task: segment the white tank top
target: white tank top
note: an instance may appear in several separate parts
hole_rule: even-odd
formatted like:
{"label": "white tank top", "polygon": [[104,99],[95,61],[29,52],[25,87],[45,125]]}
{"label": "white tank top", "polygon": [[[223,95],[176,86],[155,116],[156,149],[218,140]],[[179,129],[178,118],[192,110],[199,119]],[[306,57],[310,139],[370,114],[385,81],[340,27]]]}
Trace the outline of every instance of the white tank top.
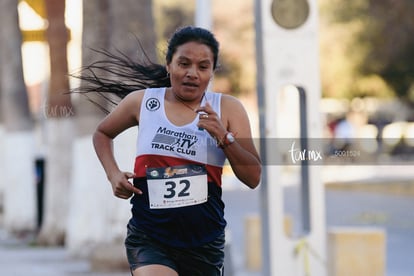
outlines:
{"label": "white tank top", "polygon": [[[206,130],[200,130],[197,126],[199,118],[197,115],[191,123],[181,126],[177,126],[170,122],[166,115],[164,103],[166,88],[150,88],[145,90],[140,113],[136,158],[135,171],[139,175],[143,174],[144,167],[165,166],[189,163],[187,161],[205,164],[208,166],[219,167],[220,172],[225,160],[225,156],[222,150],[218,148],[216,142]],[[221,94],[207,91],[200,105],[203,106],[208,102],[216,113],[220,116],[221,112],[220,104],[221,100]],[[217,175],[213,178],[216,180]]]}

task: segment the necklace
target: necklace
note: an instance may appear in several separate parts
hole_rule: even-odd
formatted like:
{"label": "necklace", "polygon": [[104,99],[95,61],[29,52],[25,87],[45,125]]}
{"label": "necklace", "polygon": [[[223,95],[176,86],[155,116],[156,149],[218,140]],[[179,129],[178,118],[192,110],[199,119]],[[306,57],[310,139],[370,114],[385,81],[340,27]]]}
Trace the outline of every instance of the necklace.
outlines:
{"label": "necklace", "polygon": [[171,89],[171,91],[173,94],[176,100],[182,103],[183,105],[191,110],[196,113],[196,109],[200,106],[202,101],[205,96],[205,91],[203,94],[197,107],[195,108],[191,107],[190,105],[186,103],[184,99],[179,96]]}

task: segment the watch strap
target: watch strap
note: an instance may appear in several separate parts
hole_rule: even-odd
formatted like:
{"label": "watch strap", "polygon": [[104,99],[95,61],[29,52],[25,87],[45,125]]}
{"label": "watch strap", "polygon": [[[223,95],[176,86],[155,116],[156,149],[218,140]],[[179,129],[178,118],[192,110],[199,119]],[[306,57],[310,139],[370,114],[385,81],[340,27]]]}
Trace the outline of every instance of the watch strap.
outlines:
{"label": "watch strap", "polygon": [[229,133],[230,134],[235,138],[236,134],[235,134],[231,132],[227,131],[223,137],[221,138],[223,139],[218,139],[217,142],[217,146],[223,149],[233,143],[235,141],[230,141],[228,138]]}

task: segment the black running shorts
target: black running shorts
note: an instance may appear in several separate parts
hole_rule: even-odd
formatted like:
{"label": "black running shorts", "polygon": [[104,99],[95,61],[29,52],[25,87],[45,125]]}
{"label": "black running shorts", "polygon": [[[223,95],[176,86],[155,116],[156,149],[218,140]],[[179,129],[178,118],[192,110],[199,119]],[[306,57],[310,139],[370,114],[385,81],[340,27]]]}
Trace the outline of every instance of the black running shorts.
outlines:
{"label": "black running shorts", "polygon": [[127,232],[127,236],[125,242],[127,256],[131,271],[139,267],[152,264],[158,264],[167,266],[176,271],[181,276],[223,276],[224,251],[225,237],[224,233],[211,242],[199,247],[193,248],[181,248],[173,247],[160,243],[132,225],[128,223]]}

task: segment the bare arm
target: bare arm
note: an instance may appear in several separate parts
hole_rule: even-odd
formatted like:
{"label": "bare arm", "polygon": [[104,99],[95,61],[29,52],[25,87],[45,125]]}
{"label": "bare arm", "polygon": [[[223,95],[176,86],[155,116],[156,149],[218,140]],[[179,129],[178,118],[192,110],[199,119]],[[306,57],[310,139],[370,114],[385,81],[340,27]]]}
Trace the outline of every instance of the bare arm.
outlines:
{"label": "bare arm", "polygon": [[226,95],[222,95],[222,110],[221,121],[212,109],[210,105],[201,108],[197,111],[203,111],[210,115],[206,118],[200,117],[199,126],[205,128],[214,137],[219,140],[223,139],[227,132],[233,132],[236,136],[236,142],[224,147],[223,150],[234,172],[238,179],[251,188],[257,187],[261,178],[261,161],[253,142],[251,134],[251,128],[247,114],[241,103],[236,98]]}
{"label": "bare arm", "polygon": [[120,198],[127,199],[134,193],[142,194],[142,192],[131,184],[128,179],[134,177],[134,174],[130,172],[122,172],[118,166],[114,156],[113,145],[113,139],[120,133],[129,128],[138,124],[139,118],[139,112],[143,94],[143,91],[138,91],[130,94],[122,100],[114,110],[107,116],[103,120],[98,126],[93,136],[93,142],[96,153],[104,169],[108,179],[111,183],[114,195]]}

